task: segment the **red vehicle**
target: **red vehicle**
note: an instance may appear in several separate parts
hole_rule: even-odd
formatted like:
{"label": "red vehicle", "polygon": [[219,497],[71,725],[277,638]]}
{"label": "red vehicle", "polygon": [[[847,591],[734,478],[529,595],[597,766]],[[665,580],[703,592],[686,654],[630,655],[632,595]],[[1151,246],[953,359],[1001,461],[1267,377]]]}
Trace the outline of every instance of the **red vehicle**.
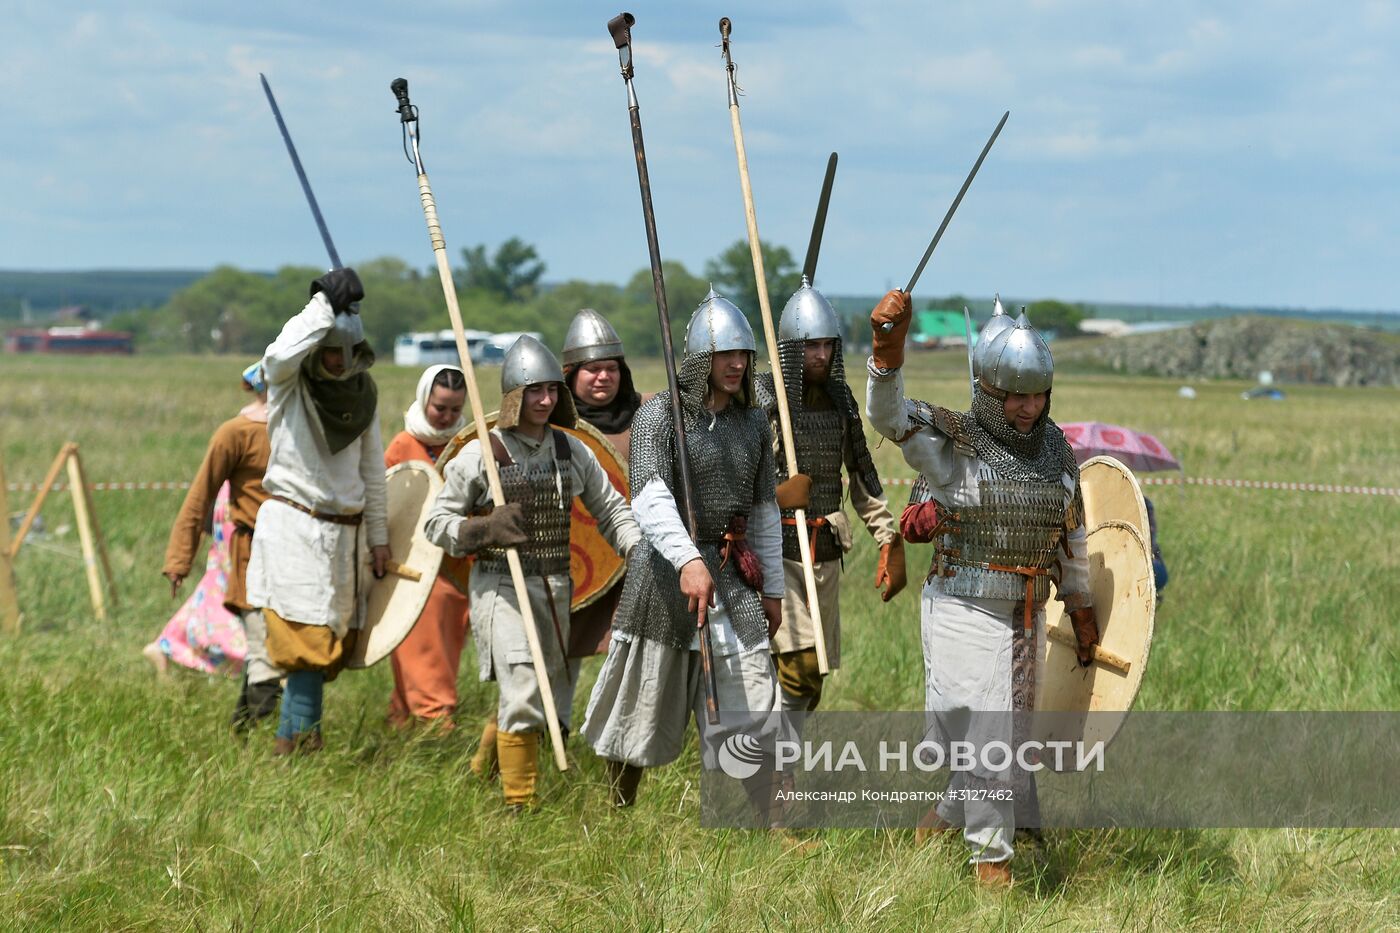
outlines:
{"label": "red vehicle", "polygon": [[13,329],[5,337],[4,350],[10,353],[56,353],[89,355],[94,354],[130,354],[134,353],[133,336],[130,332],[101,330],[75,326],[60,327]]}

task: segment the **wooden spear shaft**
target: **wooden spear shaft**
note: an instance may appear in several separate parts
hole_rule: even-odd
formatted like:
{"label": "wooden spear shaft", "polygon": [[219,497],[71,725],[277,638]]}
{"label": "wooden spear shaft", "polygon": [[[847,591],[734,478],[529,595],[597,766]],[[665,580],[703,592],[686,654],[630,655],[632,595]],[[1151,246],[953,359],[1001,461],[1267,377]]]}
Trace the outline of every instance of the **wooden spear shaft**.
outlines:
{"label": "wooden spear shaft", "polygon": [[[466,340],[453,278],[427,174],[420,171],[418,178],[420,197],[467,387],[469,402],[479,444],[481,460],[487,477],[493,505],[499,507],[507,503],[492,450],[486,418]],[[535,671],[556,765],[562,772],[569,768],[552,689],[518,549],[506,548],[507,561]]]}
{"label": "wooden spear shaft", "polygon": [[[772,368],[782,444],[788,476],[795,476],[798,471],[791,417],[780,360],[767,286],[741,123],[732,62],[728,61],[729,19],[724,17],[720,24],[728,70],[729,94],[729,109],[745,211],[748,236],[754,270],[767,351]],[[805,509],[795,509],[795,529],[804,578],[809,614],[812,619],[819,672],[824,675],[830,671]]]}

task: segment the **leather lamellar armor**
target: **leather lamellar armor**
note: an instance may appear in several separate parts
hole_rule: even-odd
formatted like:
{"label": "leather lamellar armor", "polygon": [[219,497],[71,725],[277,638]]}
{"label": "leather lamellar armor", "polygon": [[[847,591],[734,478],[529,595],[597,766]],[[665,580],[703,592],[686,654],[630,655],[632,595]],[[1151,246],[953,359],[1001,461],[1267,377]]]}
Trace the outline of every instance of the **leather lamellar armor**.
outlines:
{"label": "leather lamellar armor", "polygon": [[[799,471],[813,480],[807,512],[808,522],[842,509],[845,492],[841,474],[844,466],[852,482],[860,482],[869,495],[879,497],[883,491],[866,444],[859,409],[845,379],[841,340],[835,342],[827,380],[823,387],[826,405],[809,405],[803,365],[804,340],[787,340],[779,342],[779,356],[793,429],[795,452]],[[812,560],[822,562],[843,558],[840,542],[829,525],[818,526]],[[761,373],[754,378],[758,406],[766,410],[772,424],[777,425],[778,413],[773,374]],[[799,562],[798,528],[792,523],[796,510],[783,510],[783,558]],[[788,479],[786,456],[776,457],[778,481]]]}
{"label": "leather lamellar armor", "polygon": [[[819,408],[789,403],[789,411],[792,419],[793,435],[798,470],[812,479],[809,503],[805,511],[809,521],[841,509],[845,492],[842,477],[849,417],[834,406]],[[813,560],[820,562],[839,559],[843,554],[839,541],[828,525],[817,527]],[[770,420],[776,422],[777,412],[772,373],[760,373],[756,378],[758,405],[769,412]],[[796,562],[801,559],[797,540],[798,528],[790,523],[795,517],[795,510],[783,509],[783,557]],[[788,479],[786,457],[777,457],[775,466],[778,482]]]}
{"label": "leather lamellar armor", "polygon": [[[528,575],[567,575],[570,571],[570,539],[573,484],[567,436],[562,431],[550,430],[555,456],[548,458],[534,458],[527,464],[516,463],[497,455],[499,474],[506,502],[520,503],[523,507],[529,541],[518,548],[524,573]],[[509,573],[505,550],[485,548],[478,552],[477,562],[483,571],[505,574]]]}

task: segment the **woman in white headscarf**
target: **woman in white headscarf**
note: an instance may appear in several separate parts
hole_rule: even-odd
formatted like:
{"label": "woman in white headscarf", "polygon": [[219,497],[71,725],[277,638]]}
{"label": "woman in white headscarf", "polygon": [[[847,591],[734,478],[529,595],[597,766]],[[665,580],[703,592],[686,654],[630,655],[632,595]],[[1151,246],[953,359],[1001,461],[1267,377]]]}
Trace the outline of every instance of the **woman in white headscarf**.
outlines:
{"label": "woman in white headscarf", "polygon": [[[469,598],[454,581],[466,579],[465,568],[451,565],[467,563],[467,559],[446,557],[428,602],[410,634],[390,656],[395,683],[388,714],[391,724],[404,727],[417,720],[451,730],[457,699],[458,665],[468,631]],[[445,447],[467,423],[462,414],[466,391],[463,371],[452,365],[435,365],[425,370],[418,383],[415,403],[404,413],[405,429],[394,437],[385,450],[386,469],[411,459],[434,463]]]}

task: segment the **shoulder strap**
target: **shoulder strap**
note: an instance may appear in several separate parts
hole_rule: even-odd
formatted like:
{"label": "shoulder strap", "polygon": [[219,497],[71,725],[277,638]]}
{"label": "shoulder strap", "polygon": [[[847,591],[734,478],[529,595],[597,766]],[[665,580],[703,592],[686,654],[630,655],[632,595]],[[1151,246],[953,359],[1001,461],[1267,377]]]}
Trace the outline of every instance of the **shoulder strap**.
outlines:
{"label": "shoulder strap", "polygon": [[501,439],[494,433],[488,432],[488,435],[494,457],[498,467],[504,468],[513,465],[513,460]]}
{"label": "shoulder strap", "polygon": [[567,463],[571,461],[571,446],[566,432],[556,428],[551,427],[554,443],[554,449],[556,461]]}

